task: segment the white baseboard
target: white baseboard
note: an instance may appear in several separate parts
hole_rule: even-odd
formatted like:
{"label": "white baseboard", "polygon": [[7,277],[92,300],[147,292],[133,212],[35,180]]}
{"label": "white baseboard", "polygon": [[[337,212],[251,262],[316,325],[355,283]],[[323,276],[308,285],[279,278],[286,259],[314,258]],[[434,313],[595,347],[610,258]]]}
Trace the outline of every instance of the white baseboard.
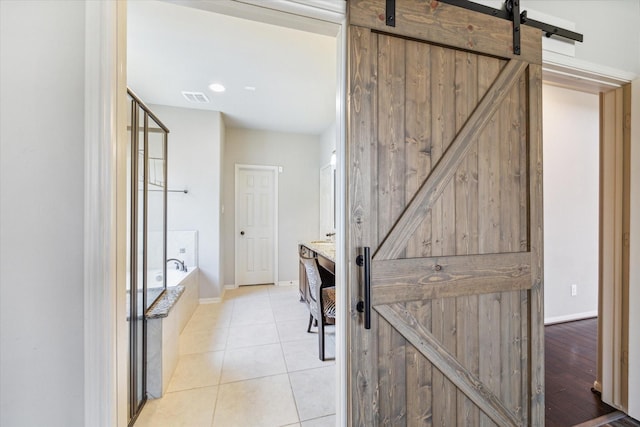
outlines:
{"label": "white baseboard", "polygon": [[230,290],[238,288],[238,286],[234,284],[226,284],[228,285],[224,285],[224,290]]}
{"label": "white baseboard", "polygon": [[278,286],[298,286],[299,284],[299,280],[286,280],[284,281],[280,281],[275,285]]}
{"label": "white baseboard", "polygon": [[199,304],[209,304],[218,303],[222,302],[222,297],[217,297],[213,298],[200,298],[199,300]]}
{"label": "white baseboard", "polygon": [[560,316],[545,318],[544,324],[549,325],[553,324],[573,321],[596,317],[598,316],[598,310],[594,310],[589,312],[577,313],[568,315]]}

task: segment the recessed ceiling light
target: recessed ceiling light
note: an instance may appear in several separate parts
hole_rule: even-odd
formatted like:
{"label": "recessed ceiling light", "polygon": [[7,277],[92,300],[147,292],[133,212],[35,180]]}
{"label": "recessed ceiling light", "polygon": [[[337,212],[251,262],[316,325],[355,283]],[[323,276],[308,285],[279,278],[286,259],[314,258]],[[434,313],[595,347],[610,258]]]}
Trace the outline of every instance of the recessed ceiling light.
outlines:
{"label": "recessed ceiling light", "polygon": [[245,86],[244,89],[248,91],[256,91],[256,87],[252,86]]}
{"label": "recessed ceiling light", "polygon": [[213,91],[214,92],[223,92],[226,90],[224,86],[222,84],[218,83],[214,83],[210,85],[209,84],[209,89]]}

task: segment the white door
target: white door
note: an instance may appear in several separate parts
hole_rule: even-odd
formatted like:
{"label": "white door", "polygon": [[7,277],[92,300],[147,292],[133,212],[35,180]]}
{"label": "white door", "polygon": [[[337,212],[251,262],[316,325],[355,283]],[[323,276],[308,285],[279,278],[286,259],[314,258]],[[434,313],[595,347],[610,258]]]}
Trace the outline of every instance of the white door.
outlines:
{"label": "white door", "polygon": [[268,166],[236,165],[236,217],[235,226],[236,267],[235,282],[237,286],[276,283],[275,267],[277,250],[276,232],[277,210],[277,168]]}

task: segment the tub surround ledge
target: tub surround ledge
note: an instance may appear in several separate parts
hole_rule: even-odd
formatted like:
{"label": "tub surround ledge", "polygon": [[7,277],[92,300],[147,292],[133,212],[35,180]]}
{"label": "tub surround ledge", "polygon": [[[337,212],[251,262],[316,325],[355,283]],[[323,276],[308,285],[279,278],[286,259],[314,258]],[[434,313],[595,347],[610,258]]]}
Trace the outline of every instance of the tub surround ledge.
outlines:
{"label": "tub surround ledge", "polygon": [[182,285],[175,285],[177,286],[168,287],[161,297],[150,307],[146,314],[146,319],[153,319],[164,318],[168,316],[172,308],[173,308],[184,292],[186,288]]}

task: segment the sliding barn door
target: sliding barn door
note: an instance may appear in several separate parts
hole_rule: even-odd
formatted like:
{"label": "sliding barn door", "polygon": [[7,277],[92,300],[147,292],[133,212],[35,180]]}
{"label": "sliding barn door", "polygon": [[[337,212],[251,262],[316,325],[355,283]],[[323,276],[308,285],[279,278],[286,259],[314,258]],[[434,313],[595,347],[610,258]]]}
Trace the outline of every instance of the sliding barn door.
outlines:
{"label": "sliding barn door", "polygon": [[[435,1],[396,0],[395,27],[385,25],[385,0],[349,0],[348,71],[348,290],[350,309],[348,333],[349,417],[353,426],[503,426],[544,424],[542,215],[541,76],[541,32],[523,26],[521,55],[513,55],[512,23]],[[365,270],[355,260],[367,246],[371,252],[371,329],[365,329],[364,314],[355,308],[364,297]]]}

